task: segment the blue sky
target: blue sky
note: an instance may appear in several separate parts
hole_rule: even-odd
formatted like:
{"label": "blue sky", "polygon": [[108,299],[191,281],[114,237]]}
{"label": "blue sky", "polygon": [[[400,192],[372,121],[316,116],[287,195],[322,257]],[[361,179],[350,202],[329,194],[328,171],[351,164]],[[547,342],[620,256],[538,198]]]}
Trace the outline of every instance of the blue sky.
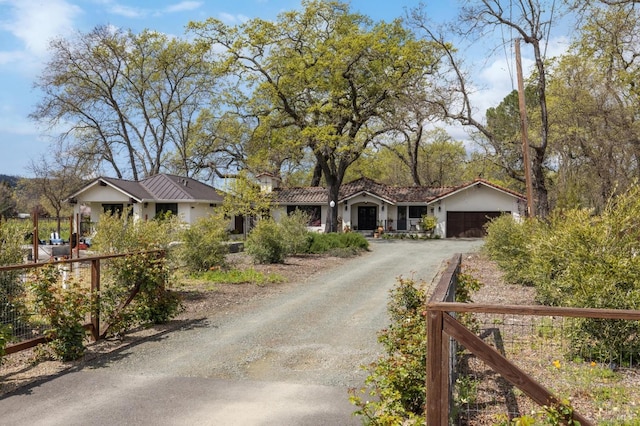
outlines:
{"label": "blue sky", "polygon": [[[186,24],[190,21],[215,17],[229,24],[239,23],[250,18],[274,19],[280,12],[300,7],[300,0],[52,0],[0,0],[0,174],[23,176],[30,176],[27,169],[30,159],[38,159],[48,151],[49,139],[28,118],[39,99],[39,94],[31,88],[46,61],[48,41],[53,37],[68,34],[76,29],[86,33],[97,25],[108,24],[135,31],[151,29],[182,37]],[[478,75],[485,88],[481,103],[494,107],[512,88],[505,60],[498,58],[494,61],[486,61],[484,71]],[[418,0],[351,0],[351,10],[365,14],[376,20],[389,20],[404,15],[405,10],[418,4]],[[437,22],[451,19],[456,16],[457,0],[435,0],[427,3],[432,19]]]}

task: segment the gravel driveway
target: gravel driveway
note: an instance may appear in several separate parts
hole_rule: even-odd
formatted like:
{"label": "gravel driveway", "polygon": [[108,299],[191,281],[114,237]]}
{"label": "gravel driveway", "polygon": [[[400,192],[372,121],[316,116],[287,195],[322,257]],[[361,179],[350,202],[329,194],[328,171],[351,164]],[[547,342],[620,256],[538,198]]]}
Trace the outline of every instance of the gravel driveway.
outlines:
{"label": "gravel driveway", "polygon": [[370,252],[313,277],[269,298],[252,301],[252,306],[237,313],[205,319],[188,327],[156,337],[97,360],[85,367],[24,388],[0,400],[1,423],[6,424],[56,424],[74,425],[109,424],[312,425],[338,425],[361,424],[352,414],[354,407],[348,403],[347,388],[362,386],[366,373],[359,367],[374,360],[382,353],[376,339],[377,332],[388,325],[386,306],[388,295],[398,276],[410,277],[430,283],[446,260],[455,253],[476,251],[482,245],[482,240],[434,240],[430,241],[374,240]]}

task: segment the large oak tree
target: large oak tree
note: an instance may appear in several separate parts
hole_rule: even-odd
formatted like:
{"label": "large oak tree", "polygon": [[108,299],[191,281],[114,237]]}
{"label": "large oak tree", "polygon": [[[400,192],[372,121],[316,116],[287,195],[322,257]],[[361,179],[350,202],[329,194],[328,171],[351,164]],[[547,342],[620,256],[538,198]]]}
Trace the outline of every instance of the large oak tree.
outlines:
{"label": "large oak tree", "polygon": [[[292,128],[296,130],[291,138],[272,138],[267,142],[287,145],[292,149],[309,149],[313,154],[328,189],[328,202],[338,199],[338,192],[348,167],[358,159],[377,135],[387,130],[381,118],[399,107],[399,102],[410,90],[428,90],[429,76],[438,65],[439,53],[432,43],[417,39],[399,21],[372,23],[367,17],[350,12],[348,4],[322,1],[303,1],[301,10],[282,13],[275,22],[254,19],[233,28],[215,19],[189,24],[200,40],[210,43],[212,50],[223,53],[250,95],[250,100],[246,105],[256,118],[259,127],[269,129]],[[329,212],[328,230],[336,230],[337,210]],[[261,130],[257,134],[270,138],[271,131]]]}

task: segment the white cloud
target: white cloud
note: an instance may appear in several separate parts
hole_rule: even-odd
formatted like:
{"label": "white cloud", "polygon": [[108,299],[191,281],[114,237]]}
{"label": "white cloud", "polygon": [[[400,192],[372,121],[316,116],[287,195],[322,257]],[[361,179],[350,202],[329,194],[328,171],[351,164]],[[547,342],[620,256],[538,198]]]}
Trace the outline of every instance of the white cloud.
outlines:
{"label": "white cloud", "polygon": [[[484,116],[484,112],[489,108],[498,106],[508,94],[517,89],[516,65],[514,47],[511,50],[507,49],[506,53],[500,56],[496,56],[493,61],[489,61],[485,67],[479,72],[477,81],[481,86],[478,92],[473,96],[474,104],[478,111]],[[533,52],[527,44],[521,44],[521,64],[525,82],[534,70],[535,64],[533,56]],[[546,57],[550,58],[564,54],[567,50],[569,43],[567,37],[560,37],[551,39],[546,48]]]}
{"label": "white cloud", "polygon": [[109,12],[118,15],[123,16],[127,18],[137,18],[142,17],[146,15],[144,11],[138,8],[131,7],[118,4],[114,3],[109,6]]}
{"label": "white cloud", "polygon": [[22,51],[17,51],[0,51],[0,65],[15,63],[21,61],[27,60],[25,53]]}
{"label": "white cloud", "polygon": [[73,27],[73,19],[82,13],[80,8],[63,0],[50,0],[46,1],[30,0],[9,0],[4,2],[9,5],[9,16],[0,23],[0,29],[9,32],[23,43],[28,52],[40,57],[46,55],[50,40],[56,36],[70,32]]}
{"label": "white cloud", "polygon": [[219,14],[220,20],[228,24],[233,24],[242,23],[247,21],[251,19],[248,16],[239,14],[237,15],[233,15],[228,13],[222,12]]}
{"label": "white cloud", "polygon": [[171,5],[164,10],[169,13],[188,11],[191,11],[200,8],[204,3],[200,1],[182,1],[182,2]]}

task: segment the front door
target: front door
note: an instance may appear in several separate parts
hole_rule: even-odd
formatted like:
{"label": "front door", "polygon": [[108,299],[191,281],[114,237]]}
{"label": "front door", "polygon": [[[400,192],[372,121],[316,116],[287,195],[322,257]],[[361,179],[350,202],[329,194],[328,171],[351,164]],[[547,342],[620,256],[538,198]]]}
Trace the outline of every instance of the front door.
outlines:
{"label": "front door", "polygon": [[398,206],[397,209],[398,222],[397,225],[397,230],[402,231],[407,230],[407,207],[405,206]]}
{"label": "front door", "polygon": [[374,230],[377,225],[377,206],[358,206],[358,230]]}

